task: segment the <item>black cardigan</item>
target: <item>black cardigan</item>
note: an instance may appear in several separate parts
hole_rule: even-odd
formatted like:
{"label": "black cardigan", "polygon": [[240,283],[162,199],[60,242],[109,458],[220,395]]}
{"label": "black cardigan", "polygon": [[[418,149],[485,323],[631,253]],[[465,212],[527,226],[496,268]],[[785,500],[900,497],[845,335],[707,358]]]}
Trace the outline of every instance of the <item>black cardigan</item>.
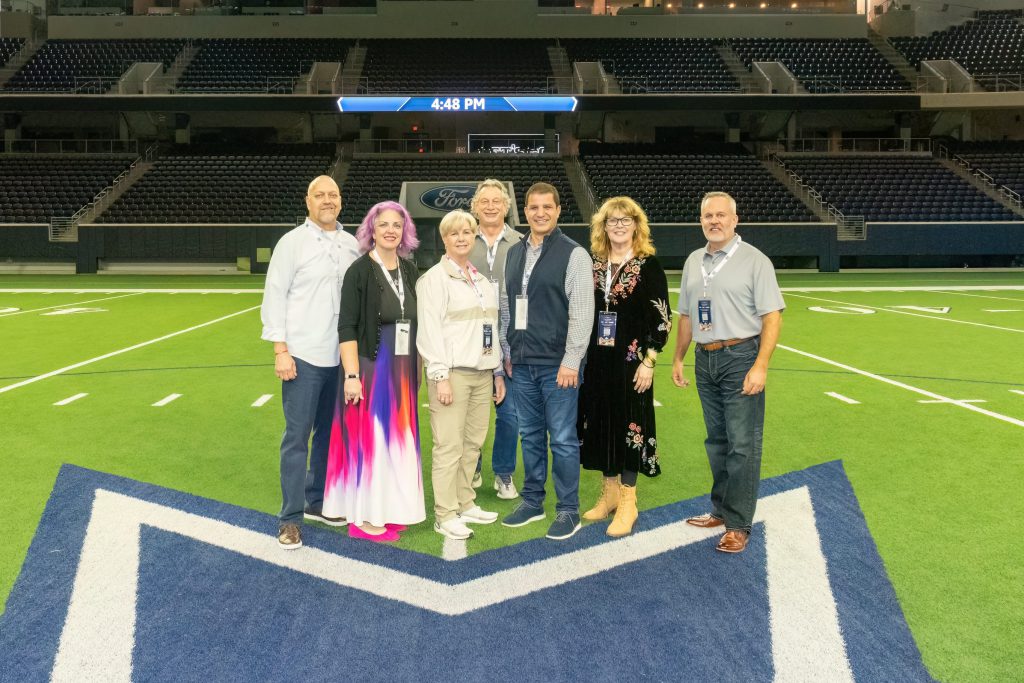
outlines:
{"label": "black cardigan", "polygon": [[[346,272],[342,285],[338,329],[340,342],[357,341],[359,356],[376,360],[379,345],[381,324],[380,319],[381,297],[385,287],[389,287],[379,266],[367,252],[355,261]],[[414,320],[417,305],[415,284],[419,276],[418,268],[410,259],[398,258],[399,268],[404,283],[405,297],[405,309],[407,316]],[[410,340],[411,348],[415,350],[416,326],[413,321]]]}

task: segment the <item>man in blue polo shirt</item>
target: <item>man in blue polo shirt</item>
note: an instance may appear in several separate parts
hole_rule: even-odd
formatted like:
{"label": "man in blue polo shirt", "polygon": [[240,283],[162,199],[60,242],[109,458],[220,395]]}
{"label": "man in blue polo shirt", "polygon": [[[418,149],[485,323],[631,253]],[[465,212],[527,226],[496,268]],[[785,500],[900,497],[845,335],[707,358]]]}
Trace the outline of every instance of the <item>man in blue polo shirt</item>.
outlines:
{"label": "man in blue polo shirt", "polygon": [[556,225],[561,211],[558,190],[548,183],[536,183],[527,190],[525,212],[531,233],[509,249],[505,269],[505,287],[501,299],[500,339],[505,352],[506,374],[511,377],[522,445],[524,474],[521,504],[501,523],[513,528],[544,519],[545,482],[547,478],[549,437],[556,497],[556,518],[547,531],[547,538],[563,541],[579,531],[578,491],[580,461],[576,421],[579,384],[594,317],[592,262],[587,251],[563,234]]}
{"label": "man in blue polo shirt", "polygon": [[784,303],[771,262],[762,252],[745,242],[734,232],[738,222],[735,199],[723,192],[710,192],[702,199],[700,220],[708,245],[691,253],[684,264],[678,307],[680,317],[672,374],[675,385],[685,388],[690,382],[684,377],[683,360],[691,342],[696,342],[695,375],[707,433],[705,446],[713,478],[710,513],[687,519],[688,524],[705,528],[724,526],[725,530],[716,550],[729,553],[743,552],[749,538],[756,504],[761,462],[767,368],[779,336]]}

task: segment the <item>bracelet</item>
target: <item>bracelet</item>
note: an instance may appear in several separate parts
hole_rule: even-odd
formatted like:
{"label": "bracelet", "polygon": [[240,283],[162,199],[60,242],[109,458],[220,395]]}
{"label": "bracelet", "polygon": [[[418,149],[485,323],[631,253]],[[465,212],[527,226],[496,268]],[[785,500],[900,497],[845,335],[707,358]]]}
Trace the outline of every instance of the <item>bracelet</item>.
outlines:
{"label": "bracelet", "polygon": [[649,366],[645,361],[641,361],[641,364],[649,368],[654,369],[655,365],[656,364],[652,362]]}
{"label": "bracelet", "polygon": [[347,381],[351,379],[355,379],[358,380],[360,375],[352,373],[348,373],[350,374],[346,374],[345,379]]}
{"label": "bracelet", "polygon": [[285,353],[289,353],[287,349],[283,351],[279,351],[275,352],[275,356],[278,355]]}

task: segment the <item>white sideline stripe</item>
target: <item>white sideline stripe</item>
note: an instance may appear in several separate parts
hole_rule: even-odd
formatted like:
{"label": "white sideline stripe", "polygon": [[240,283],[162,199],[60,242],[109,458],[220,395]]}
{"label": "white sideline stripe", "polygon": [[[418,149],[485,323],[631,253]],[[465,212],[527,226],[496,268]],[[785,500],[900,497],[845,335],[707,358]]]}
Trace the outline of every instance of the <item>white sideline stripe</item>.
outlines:
{"label": "white sideline stripe", "polygon": [[837,399],[843,402],[850,404],[854,404],[858,405],[861,403],[858,401],[835,392],[825,392],[826,395]]}
{"label": "white sideline stripe", "polygon": [[177,393],[173,393],[152,404],[152,407],[161,407],[165,406],[170,403],[182,396],[182,394]]}
{"label": "white sideline stripe", "polygon": [[1015,394],[1024,396],[1024,390],[1010,389],[1010,392]]}
{"label": "white sideline stripe", "polygon": [[251,404],[251,407],[261,407],[269,401],[273,396],[273,394],[263,394]]}
{"label": "white sideline stripe", "polygon": [[[90,291],[98,293],[112,294],[131,293],[155,293],[178,294],[190,293],[237,294],[262,294],[264,289],[242,288],[189,289],[171,288],[103,288]],[[50,289],[28,288],[0,288],[0,293],[74,293],[79,294],[86,292],[80,289]]]}
{"label": "white sideline stripe", "polygon": [[838,305],[853,306],[858,306],[897,314],[913,316],[945,321],[949,322],[1020,333],[1024,333],[1022,329],[1003,327],[970,321],[960,320],[943,316],[930,315],[902,310],[896,310],[892,307],[877,306],[868,304],[854,304],[847,302],[833,300],[791,293],[789,296],[827,302]]}
{"label": "white sideline stripe", "polygon": [[938,400],[952,404],[1017,426],[1024,427],[1024,421],[1008,416],[981,408],[969,403],[955,400],[945,396],[879,375],[784,345],[778,343],[777,347],[851,372]]}
{"label": "white sideline stripe", "polygon": [[958,398],[955,400],[931,400],[924,398],[918,400],[919,403],[987,403],[988,401],[983,398]]}
{"label": "white sideline stripe", "polygon": [[1019,312],[1024,309],[981,309],[985,312],[999,313],[1010,312]]}
{"label": "white sideline stripe", "polygon": [[443,559],[450,561],[456,561],[468,557],[467,540],[458,540],[445,537],[443,542],[442,553]]}
{"label": "white sideline stripe", "polygon": [[930,286],[898,286],[836,287],[783,287],[780,291],[787,292],[896,292],[921,291],[951,292],[966,291],[1019,291],[1024,290],[1024,285],[988,285],[950,286],[932,285]]}
{"label": "white sideline stripe", "polygon": [[[681,520],[614,541],[610,541],[452,585],[311,547],[285,552],[278,547],[274,536],[110,491],[97,489],[75,576],[73,588],[50,680],[77,683],[83,680],[131,682],[136,614],[141,525],[157,528],[343,586],[448,616],[465,614],[713,538],[718,530],[693,527]],[[764,523],[767,553],[767,579],[775,682],[821,680],[841,683],[853,681],[808,489],[804,486],[760,499],[754,521]]]}
{"label": "white sideline stripe", "polygon": [[181,330],[156,338],[77,363],[19,382],[9,385],[0,388],[0,394],[76,369],[80,367],[125,353],[187,333],[258,309],[259,305],[239,311]]}
{"label": "white sideline stripe", "polygon": [[54,403],[52,404],[55,406],[62,406],[67,405],[77,400],[88,396],[88,393],[79,393]]}
{"label": "white sideline stripe", "polygon": [[663,405],[662,403],[655,399],[653,402],[654,407],[662,407]]}
{"label": "white sideline stripe", "polygon": [[24,310],[8,313],[0,314],[0,317],[7,317],[48,310],[61,308],[69,306],[73,306],[111,300],[133,296],[137,296],[143,292],[135,292],[137,293],[124,294],[120,295],[70,303],[33,309]]}
{"label": "white sideline stripe", "polygon": [[974,294],[970,294],[958,291],[951,291],[941,290],[936,293],[947,293],[961,296],[965,296],[975,298],[982,298],[1006,301],[1024,302],[1024,299],[1020,299],[1009,297],[1001,297],[986,295]]}

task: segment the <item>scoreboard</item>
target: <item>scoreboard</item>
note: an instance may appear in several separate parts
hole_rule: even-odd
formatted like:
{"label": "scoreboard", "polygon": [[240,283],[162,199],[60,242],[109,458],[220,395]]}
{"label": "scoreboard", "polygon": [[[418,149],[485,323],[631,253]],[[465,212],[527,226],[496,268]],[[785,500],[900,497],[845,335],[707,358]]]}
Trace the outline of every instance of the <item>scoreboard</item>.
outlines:
{"label": "scoreboard", "polygon": [[403,112],[574,112],[578,102],[574,96],[511,96],[505,97],[462,95],[440,95],[438,96],[341,96],[337,101],[338,111],[345,113]]}

